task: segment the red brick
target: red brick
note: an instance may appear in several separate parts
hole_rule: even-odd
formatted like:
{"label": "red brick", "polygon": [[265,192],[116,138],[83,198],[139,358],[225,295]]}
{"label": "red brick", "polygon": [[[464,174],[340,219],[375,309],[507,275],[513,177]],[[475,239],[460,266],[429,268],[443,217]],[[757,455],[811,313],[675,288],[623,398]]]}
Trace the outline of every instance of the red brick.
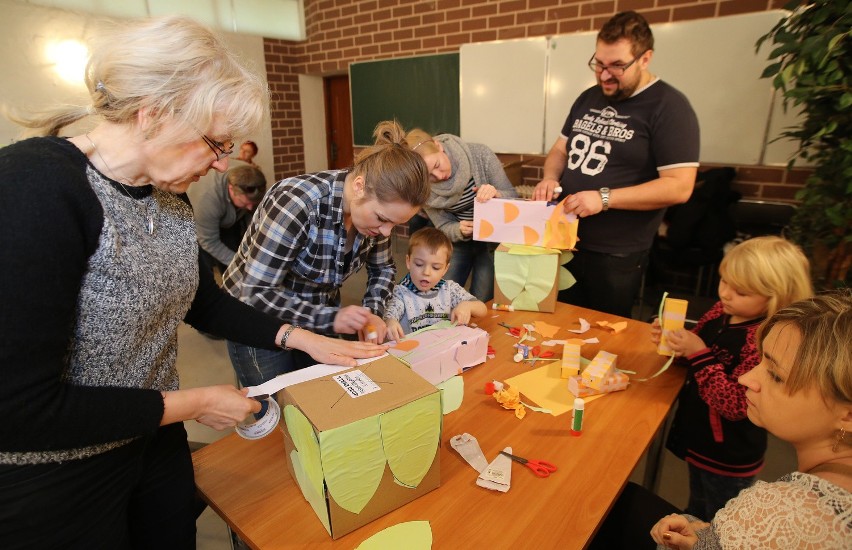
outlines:
{"label": "red brick", "polygon": [[715,16],[716,6],[711,4],[704,4],[685,7],[675,7],[672,14],[672,21],[680,21],[705,18],[709,18]]}
{"label": "red brick", "polygon": [[[631,11],[629,10],[637,11],[645,9],[653,8],[655,5],[654,0],[618,0],[618,6],[617,8],[619,12],[624,11]],[[683,0],[679,1],[683,4]]]}
{"label": "red brick", "polygon": [[460,31],[461,27],[460,23],[456,21],[457,22],[449,22],[437,25],[437,32],[441,34],[452,34],[456,33]]}
{"label": "red brick", "polygon": [[528,11],[519,13],[516,16],[517,24],[522,25],[540,23],[544,22],[548,19],[546,17],[547,13],[546,10],[536,10],[532,11]]}
{"label": "red brick", "polygon": [[445,46],[445,37],[441,36],[436,37],[424,38],[422,41],[423,48],[426,49],[440,48]]}
{"label": "red brick", "polygon": [[365,24],[358,27],[358,34],[367,34],[376,32],[380,29],[378,23],[373,23]]}
{"label": "red brick", "polygon": [[405,6],[400,6],[393,8],[392,13],[392,18],[399,18],[412,15],[413,11],[412,6],[408,5],[403,5]]}
{"label": "red brick", "polygon": [[527,10],[526,0],[514,0],[510,1],[504,1],[500,3],[499,8],[499,13],[521,12]]}
{"label": "red brick", "polygon": [[487,20],[483,18],[474,19],[462,21],[461,26],[462,30],[467,31],[473,31],[485,29],[487,26]]}
{"label": "red brick", "polygon": [[497,31],[491,30],[485,31],[475,32],[471,34],[472,43],[481,42],[493,41],[497,39]]}
{"label": "red brick", "polygon": [[343,49],[351,47],[355,44],[353,37],[347,37],[341,39],[337,41],[336,47],[339,49]]}
{"label": "red brick", "polygon": [[594,2],[581,5],[581,15],[586,16],[592,16],[604,14],[615,14],[615,1],[605,1],[603,2]]}
{"label": "red brick", "polygon": [[441,23],[445,21],[445,17],[444,12],[429,12],[421,15],[421,20],[423,24],[430,24]]}
{"label": "red brick", "polygon": [[419,2],[414,5],[414,13],[425,14],[434,12],[436,9],[436,2]]}
{"label": "red brick", "polygon": [[531,25],[527,27],[527,37],[533,37],[548,36],[553,35],[558,33],[558,22],[553,22],[551,23],[545,23],[541,24]]}
{"label": "red brick", "polygon": [[579,16],[579,6],[562,6],[557,8],[548,9],[548,20],[566,20],[576,18]]}
{"label": "red brick", "polygon": [[491,28],[496,29],[513,26],[515,25],[515,17],[512,13],[508,15],[503,15],[491,17],[488,18],[488,27]]}
{"label": "red brick", "polygon": [[373,42],[379,44],[388,42],[392,40],[392,32],[380,32],[382,33],[377,33],[373,35]]}
{"label": "red brick", "polygon": [[[671,9],[660,9],[658,10],[645,10],[640,12],[650,25],[669,22],[671,21]],[[602,18],[598,27],[603,25],[608,18]]]}
{"label": "red brick", "polygon": [[559,23],[559,33],[561,34],[577,32],[588,31],[592,30],[591,25],[592,20],[587,18],[582,19],[575,19],[567,21],[563,21]]}
{"label": "red brick", "polygon": [[376,1],[366,1],[358,3],[358,10],[363,13],[365,12],[372,11],[376,10],[378,6]]}
{"label": "red brick", "polygon": [[451,35],[447,36],[446,41],[446,46],[457,46],[471,42],[471,37],[470,33],[461,33],[459,34]]}
{"label": "red brick", "polygon": [[403,52],[410,52],[414,53],[418,52],[422,47],[422,40],[409,40],[407,41],[402,41],[400,45]]}
{"label": "red brick", "polygon": [[359,25],[369,23],[373,20],[371,14],[359,14],[351,18],[354,25]]}
{"label": "red brick", "polygon": [[461,4],[459,0],[439,0],[436,6],[436,10],[444,10],[456,8],[460,6]]}
{"label": "red brick", "polygon": [[529,0],[528,5],[528,9],[548,8],[552,6],[555,2],[552,0]]}
{"label": "red brick", "polygon": [[724,0],[719,3],[719,16],[729,15],[761,11],[765,11],[767,6],[767,0]]}
{"label": "red brick", "polygon": [[383,54],[400,51],[400,44],[392,42],[390,43],[380,45],[380,49]]}
{"label": "red brick", "polygon": [[410,28],[403,29],[393,32],[393,39],[397,41],[409,39],[413,37],[415,32]]}
{"label": "red brick", "polygon": [[509,28],[498,29],[498,39],[503,40],[522,38],[526,37],[526,32],[525,28],[521,27],[509,27]]}
{"label": "red brick", "polygon": [[414,29],[414,36],[419,38],[432,37],[438,34],[436,25],[428,25],[430,26],[425,26]]}
{"label": "red brick", "polygon": [[482,6],[477,6],[472,8],[472,17],[483,17],[491,15],[496,14],[498,10],[497,4],[490,3]]}
{"label": "red brick", "polygon": [[379,45],[368,45],[370,46],[365,46],[361,48],[361,52],[362,56],[370,56],[377,55],[380,51]]}
{"label": "red brick", "polygon": [[797,184],[801,185],[805,184],[807,179],[813,174],[813,169],[794,169],[792,170],[785,171],[785,175],[784,182],[791,184]]}
{"label": "red brick", "polygon": [[391,19],[384,21],[380,22],[380,30],[391,30],[399,28],[400,24],[398,19]]}
{"label": "red brick", "polygon": [[379,9],[385,9],[394,7],[398,5],[399,0],[379,0],[379,4],[378,5]]}
{"label": "red brick", "polygon": [[354,5],[343,6],[341,9],[341,15],[352,15],[358,12],[358,6],[353,4]]}

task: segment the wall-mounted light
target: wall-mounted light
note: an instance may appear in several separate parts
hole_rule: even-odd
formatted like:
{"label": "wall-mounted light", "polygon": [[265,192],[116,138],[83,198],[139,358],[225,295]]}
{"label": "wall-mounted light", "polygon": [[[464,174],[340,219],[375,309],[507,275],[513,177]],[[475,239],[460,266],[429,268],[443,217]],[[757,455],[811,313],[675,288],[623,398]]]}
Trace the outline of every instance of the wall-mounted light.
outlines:
{"label": "wall-mounted light", "polygon": [[88,59],[89,53],[87,47],[79,41],[69,39],[67,40],[51,41],[47,43],[45,54],[48,61],[54,65],[54,69],[59,76],[68,83],[75,84],[82,84],[84,80],[85,67]]}

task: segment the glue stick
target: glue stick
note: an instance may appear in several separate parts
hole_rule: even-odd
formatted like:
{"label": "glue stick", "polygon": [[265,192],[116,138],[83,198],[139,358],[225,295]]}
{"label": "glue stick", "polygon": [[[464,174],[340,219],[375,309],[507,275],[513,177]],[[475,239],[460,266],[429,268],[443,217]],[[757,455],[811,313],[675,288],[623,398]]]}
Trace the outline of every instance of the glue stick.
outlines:
{"label": "glue stick", "polygon": [[556,186],[555,188],[554,186],[553,193],[554,197],[558,196],[562,191],[562,187],[560,186]]}
{"label": "glue stick", "polygon": [[571,434],[574,436],[580,436],[582,433],[584,410],[584,399],[580,398],[576,398],[574,402],[572,418]]}
{"label": "glue stick", "polygon": [[366,324],[364,328],[366,334],[365,336],[366,340],[377,340],[378,336],[376,329],[372,324]]}
{"label": "glue stick", "polygon": [[495,310],[503,311],[514,312],[514,308],[510,303],[509,305],[503,304],[493,303],[491,307]]}

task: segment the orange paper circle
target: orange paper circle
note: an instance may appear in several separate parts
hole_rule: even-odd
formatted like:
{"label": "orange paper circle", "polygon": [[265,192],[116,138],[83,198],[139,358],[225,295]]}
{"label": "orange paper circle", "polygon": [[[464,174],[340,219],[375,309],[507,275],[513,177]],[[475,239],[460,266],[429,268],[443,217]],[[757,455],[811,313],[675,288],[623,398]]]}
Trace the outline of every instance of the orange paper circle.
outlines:
{"label": "orange paper circle", "polygon": [[515,220],[519,216],[520,212],[519,208],[515,205],[509,202],[504,202],[504,222],[509,223]]}
{"label": "orange paper circle", "polygon": [[479,238],[484,239],[489,238],[493,234],[494,230],[494,226],[488,221],[483,219],[484,220],[480,220],[479,234]]}

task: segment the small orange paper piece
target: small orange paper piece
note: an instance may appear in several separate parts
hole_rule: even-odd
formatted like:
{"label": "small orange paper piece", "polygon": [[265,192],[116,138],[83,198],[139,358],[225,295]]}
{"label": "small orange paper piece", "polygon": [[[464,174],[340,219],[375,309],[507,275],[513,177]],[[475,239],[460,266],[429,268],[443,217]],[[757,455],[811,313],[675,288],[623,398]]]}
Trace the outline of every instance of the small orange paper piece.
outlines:
{"label": "small orange paper piece", "polygon": [[518,419],[522,419],[526,413],[526,407],[521,403],[520,394],[517,390],[507,386],[503,388],[503,389],[492,394],[496,401],[505,409],[515,411],[515,415]]}
{"label": "small orange paper piece", "polygon": [[507,202],[504,205],[504,223],[509,223],[515,220],[519,216],[520,212],[519,208],[514,204]]}
{"label": "small orange paper piece", "polygon": [[402,340],[398,342],[394,348],[398,350],[406,352],[414,349],[419,346],[420,342],[414,338],[409,340]]}
{"label": "small orange paper piece", "polygon": [[617,334],[626,329],[627,325],[626,321],[617,322],[615,323],[611,323],[607,321],[598,321],[596,325],[606,328],[608,328]]}
{"label": "small orange paper piece", "polygon": [[542,335],[543,337],[548,338],[552,338],[560,328],[559,326],[552,325],[543,321],[535,321],[534,325],[535,327],[535,331]]}
{"label": "small orange paper piece", "polygon": [[529,246],[535,245],[539,240],[539,233],[532,228],[528,226],[524,226],[524,243]]}
{"label": "small orange paper piece", "polygon": [[493,234],[494,230],[494,226],[488,221],[483,219],[484,220],[480,220],[480,237],[484,239],[489,237]]}

